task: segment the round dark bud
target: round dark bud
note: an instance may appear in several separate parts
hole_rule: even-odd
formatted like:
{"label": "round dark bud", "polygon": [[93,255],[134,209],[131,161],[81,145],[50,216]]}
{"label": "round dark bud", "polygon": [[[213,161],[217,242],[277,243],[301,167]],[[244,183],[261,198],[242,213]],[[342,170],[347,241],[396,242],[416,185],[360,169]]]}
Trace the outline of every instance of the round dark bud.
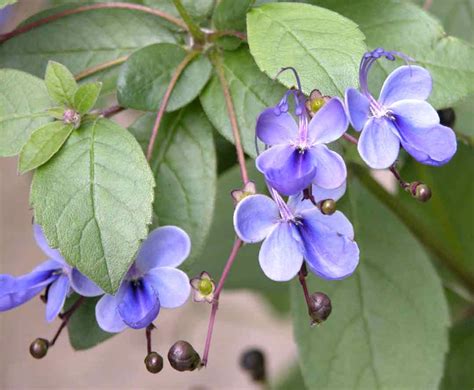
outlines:
{"label": "round dark bud", "polygon": [[451,127],[454,125],[456,117],[455,115],[455,111],[451,108],[445,108],[447,109],[442,109],[437,111],[440,118],[440,123],[445,126]]}
{"label": "round dark bud", "polygon": [[265,358],[263,352],[259,349],[249,349],[244,352],[241,356],[240,361],[240,365],[242,369],[248,371],[254,381],[265,381],[266,377]]}
{"label": "round dark bud", "polygon": [[331,299],[324,293],[320,292],[316,292],[311,294],[309,298],[308,312],[312,320],[312,325],[318,324],[325,321],[329,316],[332,310]]}
{"label": "round dark bud", "polygon": [[36,338],[31,344],[29,349],[31,356],[35,358],[36,359],[41,359],[46,356],[49,347],[49,343],[48,340],[41,338]]}
{"label": "round dark bud", "polygon": [[337,205],[335,200],[331,199],[327,199],[323,201],[322,200],[320,208],[322,213],[326,215],[332,215],[336,211],[336,207]]}
{"label": "round dark bud", "polygon": [[170,349],[168,353],[168,359],[172,367],[178,371],[193,371],[201,364],[201,359],[198,353],[196,352],[191,344],[185,341],[180,340],[175,343]]}
{"label": "round dark bud", "polygon": [[161,355],[156,352],[150,352],[145,358],[144,360],[146,368],[149,372],[155,374],[160,372],[163,368],[163,359]]}
{"label": "round dark bud", "polygon": [[412,196],[416,199],[421,202],[426,202],[431,198],[432,194],[431,189],[426,184],[418,182],[414,182],[410,184],[409,189]]}

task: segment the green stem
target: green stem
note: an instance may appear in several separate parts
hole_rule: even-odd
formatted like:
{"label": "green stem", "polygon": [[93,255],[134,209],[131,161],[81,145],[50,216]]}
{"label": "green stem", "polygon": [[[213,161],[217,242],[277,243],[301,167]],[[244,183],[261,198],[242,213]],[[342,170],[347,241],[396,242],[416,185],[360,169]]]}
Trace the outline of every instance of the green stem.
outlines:
{"label": "green stem", "polygon": [[192,18],[187,11],[180,0],[172,0],[176,8],[187,27],[189,31],[195,40],[200,43],[205,43],[205,35],[198,25],[194,22]]}
{"label": "green stem", "polygon": [[350,164],[351,171],[356,175],[359,180],[373,195],[390,209],[431,253],[442,262],[442,264],[457,276],[471,292],[474,292],[474,276],[464,270],[456,259],[456,254],[451,252],[443,243],[443,241],[431,234],[427,228],[402,204],[395,197],[391,195],[376,181],[368,174],[367,170],[356,164]]}

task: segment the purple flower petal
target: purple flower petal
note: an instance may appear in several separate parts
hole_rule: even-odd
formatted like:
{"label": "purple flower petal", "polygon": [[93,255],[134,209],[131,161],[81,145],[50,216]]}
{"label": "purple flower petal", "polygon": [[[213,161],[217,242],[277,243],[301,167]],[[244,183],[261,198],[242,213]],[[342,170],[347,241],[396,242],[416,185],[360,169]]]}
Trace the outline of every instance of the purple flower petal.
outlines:
{"label": "purple flower petal", "polygon": [[297,274],[301,267],[303,262],[302,247],[296,227],[292,223],[281,222],[270,234],[263,243],[259,253],[259,262],[262,269],[267,277],[275,281],[287,281],[291,279]]}
{"label": "purple flower petal", "polygon": [[453,157],[457,149],[457,143],[455,134],[452,129],[441,125],[437,125],[429,129],[420,129],[406,128],[402,126],[399,128],[401,136],[401,143],[404,149],[418,161],[424,164],[438,166],[445,164]]}
{"label": "purple flower petal", "polygon": [[127,326],[118,313],[116,297],[106,294],[99,300],[96,306],[95,310],[96,318],[97,322],[101,329],[107,332],[114,333],[120,332],[124,330]]}
{"label": "purple flower petal", "polygon": [[304,219],[310,219],[318,222],[325,226],[328,230],[335,232],[348,238],[352,240],[354,239],[354,231],[353,227],[351,223],[348,219],[342,212],[338,211],[331,215],[324,215],[318,210],[314,208],[310,210],[306,210],[301,213],[301,217]]}
{"label": "purple flower petal", "polygon": [[146,328],[158,315],[160,308],[160,302],[157,291],[155,291],[152,285],[143,278],[139,280],[124,281],[121,286],[117,294],[117,309],[124,322],[130,327],[136,329]]}
{"label": "purple flower petal", "polygon": [[33,283],[31,287],[21,289],[18,285],[18,279],[10,275],[0,275],[0,312],[9,310],[19,306],[28,301],[41,292],[50,281],[47,279],[45,284]]}
{"label": "purple flower petal", "polygon": [[56,249],[52,249],[49,245],[46,238],[40,225],[36,224],[33,224],[33,230],[35,239],[37,244],[45,254],[48,258],[53,259],[64,264],[65,262],[59,251]]}
{"label": "purple flower petal", "polygon": [[336,201],[340,199],[345,194],[346,188],[346,180],[340,186],[333,189],[326,189],[317,185],[313,185],[312,190],[312,194],[316,202],[319,202],[328,199],[332,199]]}
{"label": "purple flower petal", "polygon": [[104,294],[103,290],[92,281],[84,275],[81,272],[74,268],[71,272],[70,277],[71,286],[75,292],[83,296],[87,297],[91,297],[98,296]]}
{"label": "purple flower petal", "polygon": [[164,267],[159,267],[150,271],[144,276],[144,280],[151,285],[158,295],[161,306],[165,308],[176,308],[182,306],[187,300],[190,294],[191,288],[188,276],[182,271],[174,268]]}
{"label": "purple flower petal", "polygon": [[310,150],[313,160],[316,164],[317,168],[313,183],[321,187],[328,189],[333,189],[337,188],[343,184],[347,176],[347,172],[345,163],[341,156],[324,145],[316,145]]}
{"label": "purple flower petal", "polygon": [[298,127],[293,117],[289,113],[285,112],[280,113],[280,115],[276,115],[274,108],[268,108],[259,115],[256,126],[256,132],[259,139],[268,145],[287,144],[296,138],[298,133]]}
{"label": "purple flower petal", "polygon": [[414,100],[403,100],[392,104],[389,108],[390,111],[396,118],[395,122],[399,127],[402,126],[406,128],[414,128],[418,129],[423,128],[431,128],[439,124],[439,117],[436,110],[428,103],[424,101]]}
{"label": "purple flower petal", "polygon": [[[303,240],[305,251],[305,258],[311,271],[323,279],[332,280],[342,279],[352,274],[358,265],[359,259],[359,250],[357,244],[349,238],[331,229],[333,224],[328,222],[321,219],[321,214],[317,209],[312,212],[306,212],[299,228],[300,233]],[[347,231],[347,226],[342,229]]]}
{"label": "purple flower petal", "polygon": [[188,257],[191,249],[191,245],[190,238],[184,230],[175,226],[165,226],[154,229],[145,240],[142,244],[138,253],[135,264],[138,269],[144,273],[156,267],[177,267]]}
{"label": "purple flower petal", "polygon": [[269,184],[279,192],[285,195],[292,195],[297,193],[307,187],[312,181],[316,173],[316,167],[308,149],[302,153],[290,145],[276,145],[265,151],[257,157],[256,162],[257,169],[264,174]]}
{"label": "purple flower petal", "polygon": [[371,168],[378,169],[386,169],[394,163],[398,156],[400,145],[400,140],[394,133],[395,130],[389,120],[382,118],[371,118],[366,124],[358,141],[358,150],[361,157]]}
{"label": "purple flower petal", "polygon": [[348,121],[342,101],[338,98],[333,98],[323,106],[314,116],[311,120],[308,126],[308,138],[311,143],[322,144],[329,143],[338,139],[344,134],[348,126]]}
{"label": "purple flower petal", "polygon": [[408,66],[402,66],[394,70],[387,78],[384,83],[380,94],[379,101],[386,106],[390,105],[400,100],[410,99],[425,100],[429,97],[432,87],[432,81],[430,73],[425,69],[419,66],[412,65]]}
{"label": "purple flower petal", "polygon": [[236,233],[243,242],[250,243],[255,243],[263,240],[275,227],[276,222],[280,219],[279,209],[274,201],[266,195],[253,195],[245,198],[237,204],[234,214],[234,226]]}
{"label": "purple flower petal", "polygon": [[370,103],[367,97],[354,88],[348,88],[345,93],[345,102],[350,122],[353,128],[357,131],[361,131],[369,117],[369,109]]}
{"label": "purple flower petal", "polygon": [[60,275],[50,286],[48,290],[47,300],[46,307],[46,320],[49,322],[53,321],[61,311],[63,307],[68,293],[70,288],[69,278],[65,275]]}

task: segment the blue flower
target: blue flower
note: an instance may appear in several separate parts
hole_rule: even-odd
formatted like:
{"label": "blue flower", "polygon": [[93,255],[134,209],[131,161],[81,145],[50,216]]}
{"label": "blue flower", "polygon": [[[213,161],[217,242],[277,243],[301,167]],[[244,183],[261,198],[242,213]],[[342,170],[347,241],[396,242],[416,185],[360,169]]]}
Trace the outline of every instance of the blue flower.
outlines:
{"label": "blue flower", "polygon": [[[264,240],[259,253],[259,263],[266,276],[275,281],[287,281],[293,278],[301,268],[304,260],[311,271],[321,278],[331,280],[345,278],[353,273],[358,264],[359,258],[359,250],[357,244],[353,241],[354,233],[352,225],[342,212],[338,211],[331,215],[324,215],[308,200],[303,200],[302,195],[291,196],[287,205],[276,191],[271,189],[273,199],[264,195],[252,195],[245,198],[237,205],[234,215],[234,224],[235,230],[240,239],[247,243],[255,243]],[[337,200],[342,194],[342,187],[337,189],[337,193],[319,193],[318,188],[313,186],[313,195],[317,201],[329,198]]]}
{"label": "blue flower", "polygon": [[115,297],[106,293],[96,305],[96,318],[100,327],[107,332],[119,332],[128,327],[136,329],[144,328],[153,322],[158,315],[161,307],[170,308],[175,308],[183,305],[189,296],[191,288],[188,277],[183,271],[176,269],[189,255],[191,247],[189,236],[180,228],[173,226],[164,226],[153,230],[142,244],[135,261],[123,281]]}
{"label": "blue flower", "polygon": [[[258,170],[264,174],[267,181],[271,186],[284,195],[294,195],[306,188],[312,183],[327,189],[332,189],[340,186],[346,179],[346,166],[341,156],[328,148],[325,144],[336,140],[341,137],[348,127],[348,121],[342,101],[338,98],[332,98],[309,120],[304,101],[299,91],[289,90],[277,107],[265,109],[259,116],[257,121],[256,132],[259,139],[270,147],[258,156],[256,163]],[[287,99],[291,93],[295,98],[295,114],[298,118],[298,125],[289,111]]]}
{"label": "blue flower", "polygon": [[28,301],[45,289],[47,287],[46,318],[49,323],[59,314],[71,289],[83,296],[97,296],[103,294],[103,291],[93,282],[87,278],[76,269],[69,266],[60,254],[58,250],[50,248],[40,226],[34,223],[33,229],[36,242],[49,259],[38,266],[30,273],[19,277],[14,277],[10,275],[0,275],[0,311],[6,311],[14,308]]}
{"label": "blue flower", "polygon": [[350,122],[356,131],[361,131],[358,146],[359,153],[365,162],[372,168],[381,169],[391,166],[398,157],[400,145],[418,161],[424,164],[439,166],[449,161],[455,153],[457,147],[455,135],[451,129],[440,124],[437,112],[426,100],[431,93],[432,85],[432,80],[428,71],[420,66],[402,66],[394,70],[384,82],[378,101],[371,95],[368,88],[368,74],[371,67],[379,57],[383,57],[393,61],[397,56],[407,60],[412,60],[400,52],[388,52],[380,48],[365,54],[361,62],[359,75],[361,92],[352,88],[346,90],[345,99]]}

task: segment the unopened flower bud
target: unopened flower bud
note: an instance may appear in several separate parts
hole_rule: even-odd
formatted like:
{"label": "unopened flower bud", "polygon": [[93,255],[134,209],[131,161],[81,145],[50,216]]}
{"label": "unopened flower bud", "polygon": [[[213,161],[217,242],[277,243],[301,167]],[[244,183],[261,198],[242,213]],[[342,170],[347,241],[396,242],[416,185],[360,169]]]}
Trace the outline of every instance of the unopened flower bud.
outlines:
{"label": "unopened flower bud", "polygon": [[212,304],[214,297],[214,292],[216,287],[215,283],[207,272],[203,271],[199,276],[191,279],[190,281],[193,291],[193,300],[196,302],[200,302],[205,301]]}
{"label": "unopened flower bud", "polygon": [[160,372],[163,368],[163,359],[161,355],[156,352],[150,352],[145,358],[144,360],[146,368],[149,372],[155,374]]}
{"label": "unopened flower bud", "polygon": [[312,325],[320,324],[320,323],[325,321],[329,316],[332,310],[331,299],[324,293],[320,292],[316,292],[311,294],[309,298],[308,312],[312,320]]}
{"label": "unopened flower bud", "polygon": [[445,126],[449,127],[453,127],[456,118],[455,113],[455,111],[451,108],[445,108],[447,109],[442,109],[437,111],[440,119],[440,123]]}
{"label": "unopened flower bud", "polygon": [[241,354],[240,364],[243,370],[248,371],[254,381],[265,381],[266,377],[265,357],[262,351],[258,349],[250,349]]}
{"label": "unopened flower bud", "polygon": [[72,109],[68,109],[64,111],[63,118],[63,122],[66,124],[73,124],[76,129],[80,126],[81,121],[81,117],[80,114]]}
{"label": "unopened flower bud", "polygon": [[41,338],[36,338],[31,344],[29,349],[31,356],[35,358],[36,359],[41,359],[46,356],[49,347],[49,343],[48,340]]}
{"label": "unopened flower bud", "polygon": [[411,195],[416,199],[421,202],[426,202],[431,198],[432,194],[431,189],[426,184],[419,182],[414,182],[409,185],[408,189]]}
{"label": "unopened flower bud", "polygon": [[337,205],[335,200],[331,199],[327,199],[323,201],[322,201],[320,205],[320,209],[323,214],[328,215],[332,215],[336,211],[336,207]]}
{"label": "unopened flower bud", "polygon": [[191,344],[185,341],[180,340],[175,343],[170,349],[168,353],[168,359],[172,367],[178,371],[193,371],[201,364],[201,359],[198,353],[196,352]]}

